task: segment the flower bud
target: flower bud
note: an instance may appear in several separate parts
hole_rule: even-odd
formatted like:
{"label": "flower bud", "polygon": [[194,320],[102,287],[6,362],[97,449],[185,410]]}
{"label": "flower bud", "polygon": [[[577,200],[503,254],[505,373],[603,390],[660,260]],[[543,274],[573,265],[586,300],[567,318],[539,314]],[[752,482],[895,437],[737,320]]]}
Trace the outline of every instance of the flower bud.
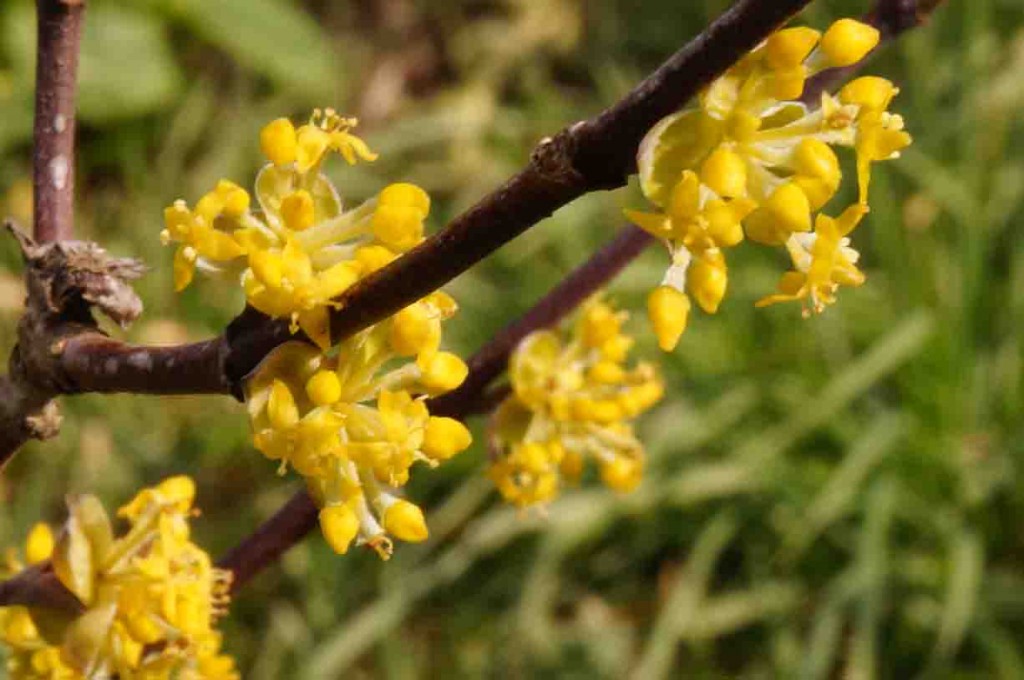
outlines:
{"label": "flower bud", "polygon": [[422,510],[414,504],[400,498],[390,505],[383,513],[383,524],[386,531],[401,540],[408,542],[421,542],[426,540],[429,535],[428,530]]}
{"label": "flower bud", "polygon": [[260,145],[262,153],[275,165],[286,165],[296,161],[297,145],[296,132],[292,123],[286,118],[278,118],[265,126],[260,133]]}
{"label": "flower bud", "polygon": [[358,533],[359,527],[359,522],[354,511],[348,505],[341,504],[337,505],[330,505],[320,510],[319,515],[319,521],[323,535],[332,549],[339,554],[345,554]]}
{"label": "flower bud", "polygon": [[826,56],[830,67],[841,67],[851,65],[863,59],[879,42],[880,34],[877,29],[867,24],[848,18],[844,18],[833,23],[822,37],[820,45],[822,51]]}
{"label": "flower bud", "polygon": [[673,351],[686,327],[691,305],[689,298],[685,294],[670,286],[663,285],[654,289],[650,294],[647,301],[649,318],[654,328],[658,341],[659,347],[664,351]]}

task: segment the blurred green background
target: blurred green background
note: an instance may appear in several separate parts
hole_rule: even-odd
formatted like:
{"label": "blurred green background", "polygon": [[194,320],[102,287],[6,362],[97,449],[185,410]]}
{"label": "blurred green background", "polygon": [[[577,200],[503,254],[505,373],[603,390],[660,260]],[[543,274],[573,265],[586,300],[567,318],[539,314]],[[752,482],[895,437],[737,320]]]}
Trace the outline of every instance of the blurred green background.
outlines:
{"label": "blurred green background", "polygon": [[[420,470],[408,491],[427,508],[433,538],[422,546],[403,545],[386,565],[367,550],[337,557],[314,535],[238,595],[226,624],[227,645],[248,678],[585,677],[1024,677],[1024,371],[1024,242],[1013,231],[1024,197],[1024,128],[1016,111],[1024,104],[1024,5],[1018,0],[952,0],[932,21],[886,50],[869,68],[903,88],[896,103],[916,141],[903,158],[875,170],[871,214],[855,236],[869,280],[821,317],[802,321],[797,305],[753,309],[788,264],[781,251],[746,246],[730,256],[731,292],[716,318],[696,314],[678,351],[661,359],[670,388],[667,399],[640,423],[652,460],[642,488],[622,498],[592,483],[564,494],[543,518],[503,508],[483,475],[484,453],[479,445],[437,471]],[[222,176],[248,185],[258,165],[257,131],[269,119],[329,104],[362,118],[361,132],[383,159],[353,168],[332,164],[341,193],[358,201],[395,179],[418,182],[435,197],[434,229],[524,165],[537,140],[613,102],[724,7],[723,1],[615,0],[90,0],[82,62],[77,234],[148,262],[150,273],[137,285],[148,311],[128,336],[139,342],[176,342],[215,334],[241,307],[239,291],[201,279],[180,297],[172,292],[169,252],[158,245],[162,207],[180,196],[192,201]],[[182,471],[196,476],[204,515],[194,523],[199,541],[218,555],[272,513],[299,485],[250,448],[243,408],[227,398],[118,397],[65,398],[66,423],[58,440],[25,448],[1,479],[0,543],[16,545],[37,518],[61,522],[65,492],[94,492],[114,508],[139,486]],[[449,286],[462,305],[446,342],[467,355],[615,232],[624,206],[643,205],[634,188],[584,197]],[[33,9],[28,0],[4,0],[0,13],[0,211],[29,222]],[[14,243],[0,242],[0,356],[10,350],[21,297]],[[637,311],[666,264],[654,248],[613,284],[613,298]],[[814,26],[867,9],[867,0],[817,1],[802,18]],[[641,356],[658,357],[640,312],[632,320]]]}

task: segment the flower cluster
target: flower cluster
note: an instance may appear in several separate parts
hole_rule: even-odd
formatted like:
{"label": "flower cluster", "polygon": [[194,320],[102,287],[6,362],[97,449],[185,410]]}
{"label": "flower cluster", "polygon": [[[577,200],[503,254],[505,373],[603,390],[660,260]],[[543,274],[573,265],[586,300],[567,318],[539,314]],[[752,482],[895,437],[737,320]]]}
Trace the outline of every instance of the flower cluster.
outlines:
{"label": "flower cluster", "polygon": [[[638,154],[641,189],[660,212],[626,211],[629,219],[667,244],[672,262],[662,282],[648,297],[648,313],[662,348],[671,351],[685,329],[693,297],[704,312],[715,314],[726,292],[728,278],[725,251],[747,238],[764,245],[786,245],[795,270],[783,276],[777,293],[758,302],[761,306],[784,300],[805,300],[805,315],[833,302],[838,286],[858,286],[865,278],[856,267],[858,254],[849,247],[846,237],[866,212],[871,163],[895,157],[912,141],[900,117],[887,111],[898,90],[890,81],[875,77],[860,77],[841,88],[837,95],[822,93],[818,106],[810,108],[799,101],[807,78],[826,68],[847,66],[861,60],[880,40],[877,29],[849,18],[834,22],[824,34],[802,26],[778,31],[704,90],[697,105],[665,118],[646,135]],[[859,191],[858,202],[835,219],[817,212],[836,194],[841,182],[840,166],[832,145],[855,149]]]}
{"label": "flower cluster", "polygon": [[[25,554],[30,565],[51,559],[53,571],[64,586],[82,602],[84,613],[69,619],[55,619],[52,613],[15,606],[3,610],[0,629],[12,652],[7,666],[11,678],[171,678],[223,680],[239,678],[231,658],[220,654],[220,635],[212,625],[225,612],[231,573],[214,568],[208,554],[191,542],[189,522],[196,487],[188,477],[173,477],[142,491],[117,513],[130,524],[126,534],[116,538],[106,511],[95,497],[86,495],[69,498],[69,518],[55,543],[47,526],[38,524],[29,535]],[[8,567],[18,572],[22,565],[10,555]]]}
{"label": "flower cluster", "polygon": [[[23,606],[0,607],[0,637],[7,646],[7,676],[13,679],[40,680],[69,680],[81,676],[62,660],[60,647],[51,644],[43,638],[28,608]],[[43,563],[51,557],[54,546],[54,539],[51,529],[46,524],[40,523],[33,527],[27,538],[24,551],[25,561],[29,566]],[[16,550],[11,548],[5,556],[5,576],[12,576],[22,571],[26,565],[19,557]]]}
{"label": "flower cluster", "polygon": [[289,464],[303,477],[321,509],[319,517],[323,535],[336,552],[345,553],[353,542],[370,545],[386,560],[392,549],[390,536],[409,542],[424,541],[429,533],[420,507],[398,496],[397,489],[407,483],[412,465],[419,460],[433,467],[469,447],[471,433],[456,419],[430,416],[424,398],[453,389],[463,381],[468,369],[458,356],[439,350],[442,321],[455,313],[455,302],[441,291],[434,294],[342,342],[330,356],[304,343],[290,342],[273,351],[247,385],[246,400],[253,428],[255,446],[270,459],[281,461],[282,473]]}
{"label": "flower cluster", "polygon": [[595,459],[604,484],[618,491],[630,491],[640,482],[644,464],[644,448],[634,434],[631,420],[654,405],[663,396],[663,383],[652,365],[641,363],[629,369],[625,365],[633,340],[621,330],[627,315],[602,301],[592,300],[583,308],[568,340],[553,330],[538,331],[525,338],[510,359],[509,371],[512,393],[495,412],[492,442],[495,455],[488,474],[504,498],[520,508],[547,502],[555,496],[563,479],[575,483],[583,472],[586,457]]}
{"label": "flower cluster", "polygon": [[293,333],[300,328],[324,349],[330,344],[328,317],[333,299],[366,275],[385,265],[423,240],[423,224],[431,206],[428,195],[414,184],[391,184],[376,196],[347,211],[335,187],[320,169],[330,152],[337,152],[349,163],[377,158],[351,131],[357,122],[327,109],[314,111],[309,123],[297,128],[284,117],[268,124],[260,133],[260,147],[270,162],[258,173],[254,187],[258,209],[253,209],[248,191],[225,179],[190,208],[182,199],[165,209],[162,242],[179,244],[174,257],[174,284],[179,291],[189,285],[196,269],[238,276],[250,305],[270,316],[291,319]]}

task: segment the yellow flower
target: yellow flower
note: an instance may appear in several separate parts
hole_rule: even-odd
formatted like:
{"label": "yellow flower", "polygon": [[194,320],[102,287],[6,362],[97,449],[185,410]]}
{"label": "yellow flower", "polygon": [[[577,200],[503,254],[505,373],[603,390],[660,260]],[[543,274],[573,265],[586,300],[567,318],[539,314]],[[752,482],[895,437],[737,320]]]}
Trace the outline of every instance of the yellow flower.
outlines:
{"label": "yellow flower", "polygon": [[246,401],[252,422],[255,446],[269,458],[280,461],[282,471],[289,465],[302,475],[321,508],[320,525],[326,540],[337,553],[345,553],[353,543],[370,545],[385,559],[392,550],[390,537],[415,542],[427,538],[427,529],[421,509],[398,496],[398,489],[407,483],[413,464],[421,462],[434,466],[469,447],[471,433],[457,420],[430,416],[424,398],[458,387],[468,370],[456,355],[439,350],[442,321],[455,313],[455,301],[438,291],[392,317],[343,341],[330,356],[304,343],[286,343],[272,353],[247,385]]}
{"label": "yellow flower", "polygon": [[785,273],[778,285],[779,292],[759,300],[756,306],[767,306],[781,301],[805,300],[804,316],[822,312],[826,306],[834,303],[836,290],[841,286],[860,286],[866,280],[863,274],[856,266],[860,254],[849,246],[849,235],[867,211],[866,205],[853,204],[836,219],[820,213],[816,220],[814,233],[808,234],[794,234],[787,245],[795,270]]}
{"label": "yellow flower", "polygon": [[329,345],[328,315],[334,299],[360,279],[421,242],[431,201],[424,191],[412,184],[392,184],[373,198],[349,210],[344,210],[338,192],[320,168],[329,153],[337,152],[350,163],[377,158],[351,130],[357,121],[339,116],[331,109],[314,111],[309,123],[296,128],[286,119],[278,119],[265,126],[260,135],[261,149],[270,162],[258,174],[255,185],[256,208],[252,208],[247,192],[224,179],[192,208],[181,200],[165,210],[166,227],[160,236],[165,243],[178,243],[174,264],[176,289],[181,290],[191,282],[196,268],[238,277],[250,305],[268,315],[291,320],[293,333],[301,329],[324,349]]}
{"label": "yellow flower", "polygon": [[231,657],[220,654],[220,637],[213,627],[227,606],[230,573],[214,568],[208,554],[189,540],[189,519],[193,514],[194,483],[188,477],[174,477],[141,492],[117,513],[129,521],[128,532],[115,538],[107,513],[95,496],[70,497],[70,516],[55,545],[48,528],[39,524],[30,534],[25,553],[35,560],[51,558],[56,577],[84,604],[84,613],[56,628],[48,624],[48,634],[59,639],[44,641],[35,626],[32,611],[18,607],[0,610],[0,628],[5,642],[13,649],[7,666],[11,678],[164,677],[238,679]]}
{"label": "yellow flower", "polygon": [[[49,642],[41,634],[35,623],[32,610],[22,606],[0,607],[0,638],[7,647],[7,657],[6,666],[7,676],[13,680],[70,680],[83,677],[62,660],[60,647]],[[39,522],[31,529],[24,546],[25,559],[29,565],[45,561],[50,558],[54,545],[54,536],[49,526]],[[20,572],[25,566],[18,557],[17,550],[7,550],[4,577],[8,578]]]}
{"label": "yellow flower", "polygon": [[585,305],[569,339],[554,331],[538,331],[525,338],[511,357],[508,371],[513,394],[502,403],[494,417],[494,444],[496,454],[488,473],[504,499],[522,508],[551,501],[557,494],[563,479],[574,483],[580,477],[585,457],[597,462],[606,485],[618,491],[630,491],[641,479],[644,457],[643,447],[633,433],[631,421],[662,398],[663,385],[653,366],[643,363],[628,369],[624,366],[632,340],[620,329],[627,316],[597,299]]}
{"label": "yellow flower", "polygon": [[824,69],[856,63],[878,44],[878,30],[852,19],[840,19],[823,34],[804,26],[779,30],[702,91],[697,105],[667,117],[650,130],[640,146],[637,158],[641,190],[660,212],[625,211],[632,222],[664,241],[671,255],[671,265],[647,304],[662,349],[673,349],[686,326],[691,295],[706,312],[714,313],[725,293],[728,280],[724,251],[745,240],[776,246],[807,241],[815,214],[836,194],[841,182],[840,164],[832,146],[852,147],[856,152],[860,203],[867,205],[871,163],[894,157],[911,142],[900,117],[886,110],[898,90],[887,80],[875,77],[858,78],[842,88],[836,97],[824,92],[818,106],[809,108],[800,101],[807,78]]}

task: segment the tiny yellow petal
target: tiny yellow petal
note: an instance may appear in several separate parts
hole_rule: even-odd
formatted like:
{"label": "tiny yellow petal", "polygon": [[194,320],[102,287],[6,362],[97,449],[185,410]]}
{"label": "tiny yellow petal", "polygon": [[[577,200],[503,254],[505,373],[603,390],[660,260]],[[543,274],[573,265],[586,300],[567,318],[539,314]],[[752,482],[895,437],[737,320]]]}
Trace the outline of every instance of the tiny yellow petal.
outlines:
{"label": "tiny yellow petal", "polygon": [[821,36],[819,31],[806,27],[794,27],[779,30],[767,39],[765,46],[765,56],[771,68],[776,69],[787,69],[801,64],[818,42]]}
{"label": "tiny yellow petal", "polygon": [[638,460],[621,457],[617,457],[610,462],[603,464],[600,469],[600,475],[603,482],[610,488],[616,491],[624,493],[634,490],[642,479],[643,469],[642,463]]}
{"label": "tiny yellow petal", "polygon": [[426,426],[422,448],[424,454],[435,460],[447,460],[456,454],[468,448],[472,442],[472,436],[468,429],[460,422],[454,419],[445,417],[430,417]]}
{"label": "tiny yellow petal", "polygon": [[747,174],[746,165],[742,157],[732,150],[719,146],[703,163],[700,174],[704,183],[720,196],[729,198],[741,196],[746,193]]}
{"label": "tiny yellow petal", "polygon": [[692,293],[698,304],[704,311],[710,314],[716,313],[719,306],[726,292],[728,279],[724,259],[720,256],[712,258],[706,257],[697,258],[690,266],[687,273],[687,290]]}
{"label": "tiny yellow petal", "polygon": [[676,346],[686,327],[691,306],[690,300],[685,294],[670,286],[663,285],[654,289],[648,297],[648,315],[657,336],[659,347],[664,351],[672,351]]}
{"label": "tiny yellow petal", "polygon": [[440,341],[440,324],[438,320],[432,317],[422,304],[417,303],[403,309],[393,316],[389,336],[390,345],[399,355],[408,356],[435,351]]}
{"label": "tiny yellow petal", "polygon": [[262,153],[275,165],[286,165],[292,163],[296,160],[297,141],[295,128],[287,118],[278,118],[267,125],[260,131],[260,144]]}
{"label": "tiny yellow petal", "polygon": [[318,406],[325,406],[336,403],[341,397],[342,387],[336,372],[329,370],[320,370],[307,381],[305,388],[307,394],[312,402]]}
{"label": "tiny yellow petal", "polygon": [[880,32],[875,28],[867,24],[848,18],[844,18],[833,23],[822,37],[820,45],[822,51],[826,56],[830,66],[839,67],[851,65],[861,60],[878,44],[880,37]]}
{"label": "tiny yellow petal", "polygon": [[270,397],[267,406],[267,414],[272,427],[279,429],[286,429],[295,425],[299,419],[299,411],[293,396],[287,385],[280,380],[275,379],[272,385]]}
{"label": "tiny yellow petal", "polygon": [[55,543],[53,533],[48,525],[40,522],[34,525],[27,538],[25,551],[26,559],[29,564],[36,564],[49,559],[53,551]]}
{"label": "tiny yellow petal", "polygon": [[313,198],[308,191],[301,189],[283,198],[281,205],[281,214],[286,227],[294,231],[303,231],[313,225],[315,219]]}
{"label": "tiny yellow petal", "polygon": [[399,539],[408,542],[422,542],[428,538],[428,530],[422,510],[414,504],[408,501],[400,499],[391,504],[384,512],[382,520],[385,530]]}
{"label": "tiny yellow petal", "polygon": [[319,521],[323,535],[333,550],[339,554],[345,554],[358,533],[359,527],[359,522],[354,511],[347,505],[330,505],[319,511]]}

